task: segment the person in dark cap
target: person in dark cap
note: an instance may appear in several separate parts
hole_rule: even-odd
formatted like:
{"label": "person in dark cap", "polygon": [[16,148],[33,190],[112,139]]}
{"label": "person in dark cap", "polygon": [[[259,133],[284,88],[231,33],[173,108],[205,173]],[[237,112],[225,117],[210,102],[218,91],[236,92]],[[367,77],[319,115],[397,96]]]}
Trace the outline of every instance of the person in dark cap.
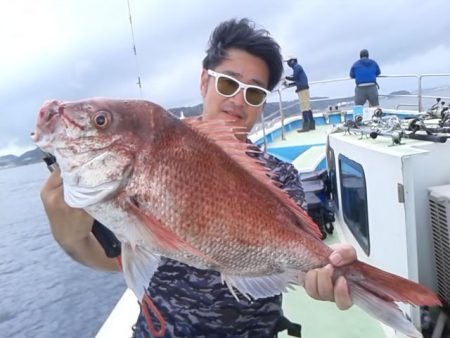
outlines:
{"label": "person in dark cap", "polygon": [[381,72],[377,62],[369,58],[369,53],[367,49],[362,49],[360,52],[360,59],[353,64],[350,70],[350,77],[354,79],[356,84],[355,91],[355,105],[364,105],[367,100],[372,108],[379,105],[377,77],[379,76]]}
{"label": "person in dark cap", "polygon": [[290,56],[285,60],[289,67],[293,68],[293,74],[290,76],[286,76],[285,79],[289,81],[294,81],[290,84],[287,84],[288,86],[295,85],[297,94],[298,94],[303,121],[302,129],[296,130],[299,132],[304,132],[315,129],[315,123],[311,109],[310,104],[310,97],[308,79],[304,70],[302,66],[297,62],[297,58],[294,56]]}

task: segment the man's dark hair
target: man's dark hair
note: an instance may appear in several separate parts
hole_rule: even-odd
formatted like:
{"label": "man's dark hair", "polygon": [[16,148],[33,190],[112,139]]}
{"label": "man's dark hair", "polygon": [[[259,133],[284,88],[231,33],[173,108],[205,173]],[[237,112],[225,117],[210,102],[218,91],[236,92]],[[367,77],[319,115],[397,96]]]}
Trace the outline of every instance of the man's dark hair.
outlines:
{"label": "man's dark hair", "polygon": [[255,23],[245,18],[239,20],[233,19],[223,22],[216,27],[210,38],[206,56],[203,60],[203,69],[213,69],[227,57],[227,51],[232,48],[243,50],[251,54],[264,60],[268,67],[269,75],[268,89],[272,90],[280,80],[283,70],[282,57],[280,51],[280,47],[276,41],[272,38],[267,30],[255,28]]}
{"label": "man's dark hair", "polygon": [[367,49],[362,49],[360,52],[360,58],[366,57],[367,58],[369,57],[369,53]]}

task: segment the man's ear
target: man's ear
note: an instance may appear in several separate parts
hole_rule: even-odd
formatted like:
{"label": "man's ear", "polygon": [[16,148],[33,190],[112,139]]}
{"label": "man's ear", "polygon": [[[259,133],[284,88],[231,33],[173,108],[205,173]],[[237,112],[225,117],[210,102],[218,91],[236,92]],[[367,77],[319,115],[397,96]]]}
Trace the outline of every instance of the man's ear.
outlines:
{"label": "man's ear", "polygon": [[201,74],[200,83],[200,91],[203,98],[206,96],[209,80],[209,75],[206,69],[203,69]]}

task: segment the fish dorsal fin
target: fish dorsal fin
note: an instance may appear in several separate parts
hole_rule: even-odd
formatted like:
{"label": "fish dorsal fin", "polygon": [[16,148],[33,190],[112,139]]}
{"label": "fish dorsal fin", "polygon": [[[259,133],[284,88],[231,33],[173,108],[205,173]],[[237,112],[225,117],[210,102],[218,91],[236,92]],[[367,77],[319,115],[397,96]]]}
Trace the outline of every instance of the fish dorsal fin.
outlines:
{"label": "fish dorsal fin", "polygon": [[287,192],[279,188],[279,183],[271,178],[273,176],[271,170],[264,165],[265,163],[258,158],[249,157],[247,153],[261,154],[261,150],[254,145],[250,143],[243,142],[236,138],[235,134],[248,134],[243,127],[239,127],[233,126],[235,120],[227,115],[221,114],[216,117],[202,120],[197,118],[187,118],[181,121],[208,138],[210,142],[215,143],[246,170],[250,174],[265,186],[280,199],[283,204],[287,206],[289,210],[295,214],[302,229],[318,239],[322,239],[322,233],[317,225],[301,207],[297,205]]}

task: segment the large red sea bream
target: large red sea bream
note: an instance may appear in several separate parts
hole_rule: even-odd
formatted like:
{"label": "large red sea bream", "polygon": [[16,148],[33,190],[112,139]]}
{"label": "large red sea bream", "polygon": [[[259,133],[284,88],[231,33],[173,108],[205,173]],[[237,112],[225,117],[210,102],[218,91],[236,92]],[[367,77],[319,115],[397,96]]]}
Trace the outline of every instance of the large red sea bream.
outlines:
{"label": "large red sea bream", "polygon": [[[76,102],[47,101],[40,110],[33,139],[41,149],[55,155],[60,166],[63,179],[65,201],[72,207],[82,208],[113,231],[122,243],[122,260],[124,275],[129,286],[141,300],[146,287],[158,265],[160,255],[172,258],[199,268],[218,270],[232,292],[238,291],[246,297],[262,298],[281,293],[293,284],[302,284],[302,276],[309,270],[327,265],[331,249],[320,240],[320,231],[304,211],[270,180],[270,174],[257,160],[247,155],[249,145],[236,139],[230,121],[221,117],[210,120],[188,119],[180,121],[152,102],[137,100],[119,100],[95,98]],[[349,265],[335,269],[335,277],[345,275],[353,302],[388,325],[412,337],[422,337],[413,325],[407,320],[394,302],[398,301],[419,305],[437,305],[441,303],[434,293],[420,285],[357,261]]]}

